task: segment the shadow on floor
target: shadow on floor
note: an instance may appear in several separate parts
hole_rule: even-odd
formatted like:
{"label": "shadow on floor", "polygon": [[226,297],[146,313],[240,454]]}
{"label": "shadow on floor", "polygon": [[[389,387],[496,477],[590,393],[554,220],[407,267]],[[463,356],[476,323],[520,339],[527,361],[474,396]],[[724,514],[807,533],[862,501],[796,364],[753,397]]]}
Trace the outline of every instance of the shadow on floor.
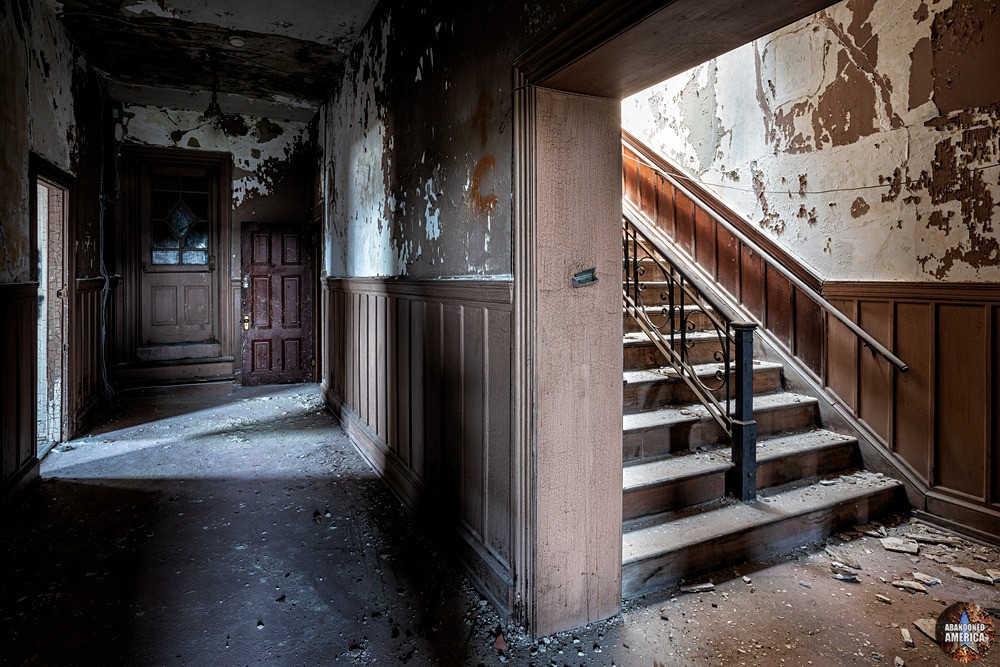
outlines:
{"label": "shadow on floor", "polygon": [[496,625],[449,559],[443,558],[355,451],[321,406],[314,387],[235,394],[215,406],[174,400],[179,410],[166,419],[133,420],[144,410],[134,405],[124,428],[114,428],[114,421],[45,460],[42,480],[0,520],[0,555],[4,562],[0,593],[0,663],[17,665],[174,664],[476,664],[489,652],[486,637],[472,638],[473,629]]}

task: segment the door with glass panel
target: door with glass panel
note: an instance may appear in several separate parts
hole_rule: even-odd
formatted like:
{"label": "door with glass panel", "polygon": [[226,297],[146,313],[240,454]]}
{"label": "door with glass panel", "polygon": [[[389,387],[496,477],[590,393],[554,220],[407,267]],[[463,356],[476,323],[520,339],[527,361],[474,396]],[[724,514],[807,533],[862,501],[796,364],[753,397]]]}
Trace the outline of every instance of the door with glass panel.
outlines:
{"label": "door with glass panel", "polygon": [[143,170],[141,188],[141,214],[142,226],[141,247],[142,263],[139,359],[151,361],[190,358],[218,357],[220,353],[218,308],[215,302],[218,291],[218,278],[215,265],[218,242],[218,188],[215,170],[207,167],[146,164]]}

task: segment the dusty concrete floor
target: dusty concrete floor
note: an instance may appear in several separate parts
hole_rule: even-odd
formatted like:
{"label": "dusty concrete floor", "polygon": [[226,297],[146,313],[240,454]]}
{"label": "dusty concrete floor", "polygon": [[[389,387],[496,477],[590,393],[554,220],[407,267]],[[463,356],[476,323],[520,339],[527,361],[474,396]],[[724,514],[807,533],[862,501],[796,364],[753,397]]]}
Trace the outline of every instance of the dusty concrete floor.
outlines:
{"label": "dusty concrete floor", "polygon": [[[924,546],[915,563],[908,555],[884,551],[878,539],[853,532],[830,540],[843,559],[857,561],[860,584],[834,580],[824,545],[814,545],[786,559],[717,573],[714,592],[684,595],[664,594],[629,601],[618,618],[535,641],[500,620],[378,480],[323,408],[315,386],[243,388],[230,394],[177,390],[163,396],[123,400],[119,413],[88,436],[58,448],[43,463],[43,480],[0,521],[2,577],[0,584],[0,663],[7,665],[498,665],[892,665],[896,655],[912,666],[954,664],[911,624],[917,618],[934,618],[952,601],[963,600],[1000,608],[1000,590],[954,577],[945,564],[1000,568],[998,552],[974,545]],[[944,582],[916,595],[892,587],[891,582],[915,571],[942,578]],[[886,532],[895,535],[925,530],[904,520]],[[917,647],[903,647],[899,626],[909,628]],[[500,630],[509,644],[506,652],[492,648]],[[1000,664],[1000,648],[977,664]]]}

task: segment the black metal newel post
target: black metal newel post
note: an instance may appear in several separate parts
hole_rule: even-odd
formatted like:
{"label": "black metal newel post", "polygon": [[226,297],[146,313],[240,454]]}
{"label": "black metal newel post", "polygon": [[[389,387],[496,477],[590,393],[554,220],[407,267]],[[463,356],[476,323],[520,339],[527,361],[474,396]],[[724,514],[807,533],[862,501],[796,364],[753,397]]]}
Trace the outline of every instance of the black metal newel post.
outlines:
{"label": "black metal newel post", "polygon": [[731,488],[734,496],[740,500],[746,501],[755,499],[757,494],[756,479],[756,423],[753,417],[753,335],[757,325],[753,323],[741,322],[733,322],[732,326],[735,339],[735,371],[732,379],[735,383],[735,403],[732,418],[732,460],[734,465]]}

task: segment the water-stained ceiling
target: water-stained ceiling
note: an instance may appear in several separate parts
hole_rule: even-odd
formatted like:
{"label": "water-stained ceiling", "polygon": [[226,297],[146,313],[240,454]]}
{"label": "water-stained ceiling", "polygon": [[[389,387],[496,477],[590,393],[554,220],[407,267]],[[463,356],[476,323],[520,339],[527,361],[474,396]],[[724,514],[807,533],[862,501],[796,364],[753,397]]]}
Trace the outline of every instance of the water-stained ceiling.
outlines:
{"label": "water-stained ceiling", "polygon": [[358,32],[365,26],[377,0],[297,0],[290,2],[260,0],[51,0],[70,34],[93,66],[106,72],[120,89],[130,90],[134,96],[163,95],[163,88],[190,99],[194,91],[208,91],[212,89],[213,69],[217,69],[220,96],[235,96],[301,108],[313,107],[328,90]]}

